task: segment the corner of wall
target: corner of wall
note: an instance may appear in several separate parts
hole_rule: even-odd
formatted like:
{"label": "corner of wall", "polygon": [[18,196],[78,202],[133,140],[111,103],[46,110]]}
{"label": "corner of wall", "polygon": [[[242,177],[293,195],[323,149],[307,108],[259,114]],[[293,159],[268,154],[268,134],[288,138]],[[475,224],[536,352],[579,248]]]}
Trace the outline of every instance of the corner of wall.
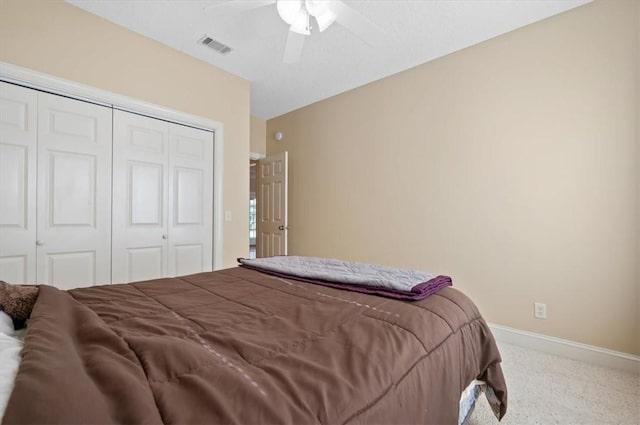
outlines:
{"label": "corner of wall", "polygon": [[266,120],[251,115],[250,120],[250,153],[256,153],[265,155],[267,150],[266,147]]}
{"label": "corner of wall", "polygon": [[[637,180],[636,217],[640,217],[640,2],[636,2],[637,25],[636,26],[636,78],[636,112],[637,116],[636,121],[636,164]],[[636,253],[637,259],[637,273],[636,277],[637,299],[637,313],[638,317],[637,324],[638,329],[636,345],[637,352],[640,352],[640,218],[638,218],[637,227]]]}

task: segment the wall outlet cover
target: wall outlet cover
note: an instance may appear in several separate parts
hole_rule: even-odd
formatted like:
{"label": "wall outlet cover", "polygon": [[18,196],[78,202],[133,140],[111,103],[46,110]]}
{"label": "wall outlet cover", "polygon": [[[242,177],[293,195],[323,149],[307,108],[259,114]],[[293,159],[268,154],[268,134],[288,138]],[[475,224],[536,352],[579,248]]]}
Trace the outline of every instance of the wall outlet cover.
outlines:
{"label": "wall outlet cover", "polygon": [[535,318],[546,319],[547,317],[547,305],[543,303],[534,303],[534,316]]}

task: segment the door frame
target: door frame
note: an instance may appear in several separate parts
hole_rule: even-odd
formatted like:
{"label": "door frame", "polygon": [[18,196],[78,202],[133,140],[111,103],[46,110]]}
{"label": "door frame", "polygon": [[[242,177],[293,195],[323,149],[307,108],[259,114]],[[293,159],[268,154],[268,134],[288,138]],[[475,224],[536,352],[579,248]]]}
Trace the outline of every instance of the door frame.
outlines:
{"label": "door frame", "polygon": [[[253,161],[256,163],[256,185],[257,183],[257,175],[259,163],[259,160],[265,158],[267,154],[256,152],[250,152],[249,158],[250,162]],[[258,236],[259,234],[257,228],[257,222],[256,225],[256,239],[255,243],[256,251],[256,256],[257,256],[259,240]],[[256,221],[259,215],[258,212],[260,208],[259,202],[256,202]],[[257,188],[256,186],[256,201],[257,201]]]}
{"label": "door frame", "polygon": [[80,100],[151,117],[212,132],[214,136],[213,216],[213,256],[212,260],[213,270],[217,270],[223,267],[223,162],[224,126],[222,122],[189,114],[129,97],[117,94],[90,86],[35,71],[8,63],[0,61],[0,81],[15,84],[34,89]]}

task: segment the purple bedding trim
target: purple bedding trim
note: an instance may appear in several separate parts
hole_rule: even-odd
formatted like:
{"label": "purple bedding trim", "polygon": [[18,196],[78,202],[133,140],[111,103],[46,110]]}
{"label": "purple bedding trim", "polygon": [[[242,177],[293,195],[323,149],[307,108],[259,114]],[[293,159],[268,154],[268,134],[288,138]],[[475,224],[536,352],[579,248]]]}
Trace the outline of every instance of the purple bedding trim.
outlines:
{"label": "purple bedding trim", "polygon": [[240,267],[251,269],[267,274],[283,278],[291,279],[329,287],[357,292],[382,296],[389,298],[402,300],[413,301],[421,300],[435,293],[442,288],[448,286],[452,286],[452,279],[448,276],[440,275],[425,282],[420,283],[412,288],[410,292],[389,290],[380,288],[366,287],[359,285],[352,285],[328,281],[324,280],[312,279],[271,271],[264,270],[258,267],[250,266],[246,264],[239,264]]}

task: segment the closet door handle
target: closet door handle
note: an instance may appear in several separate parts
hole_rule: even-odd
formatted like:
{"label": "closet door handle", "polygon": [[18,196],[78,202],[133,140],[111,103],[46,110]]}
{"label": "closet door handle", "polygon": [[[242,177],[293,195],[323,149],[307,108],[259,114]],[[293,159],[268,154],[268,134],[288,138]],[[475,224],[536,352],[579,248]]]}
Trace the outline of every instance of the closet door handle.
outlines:
{"label": "closet door handle", "polygon": [[162,239],[166,239],[165,240],[169,237],[165,234],[163,234],[162,237]]}
{"label": "closet door handle", "polygon": [[39,246],[43,246],[44,244],[45,243],[41,240],[36,240],[36,245]]}

